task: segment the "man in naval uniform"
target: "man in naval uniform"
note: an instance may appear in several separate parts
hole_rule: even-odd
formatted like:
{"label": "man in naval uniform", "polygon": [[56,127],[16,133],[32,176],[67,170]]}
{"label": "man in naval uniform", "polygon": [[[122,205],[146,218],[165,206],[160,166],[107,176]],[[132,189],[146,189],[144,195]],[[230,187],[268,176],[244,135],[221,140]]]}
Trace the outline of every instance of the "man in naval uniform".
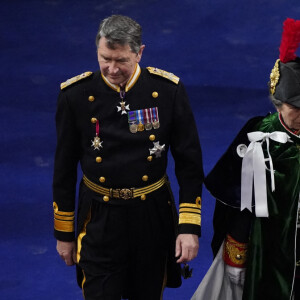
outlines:
{"label": "man in naval uniform", "polygon": [[284,28],[280,50],[280,56],[272,70],[269,84],[270,98],[277,112],[263,117],[255,117],[248,121],[210,173],[205,177],[205,185],[212,195],[217,199],[214,214],[214,234],[212,242],[212,247],[215,258],[214,262],[193,296],[192,300],[216,299],[221,300],[283,300],[300,299],[299,287],[300,283],[299,204],[300,182],[300,58],[296,57],[295,51],[300,41],[300,22],[292,19],[287,19],[284,24]]}
{"label": "man in naval uniform", "polygon": [[[141,27],[133,19],[124,16],[114,15],[101,21],[96,40],[98,60],[101,71],[84,73],[61,84],[56,113],[57,141],[53,185],[54,228],[58,253],[68,266],[76,263],[78,283],[82,288],[85,299],[118,300],[122,298],[134,300],[161,300],[165,286],[176,287],[181,286],[180,263],[185,263],[196,257],[198,250],[198,239],[200,235],[201,211],[201,199],[203,175],[201,151],[195,122],[183,84],[175,75],[153,67],[141,68],[139,64],[145,47],[141,40]],[[178,221],[166,171],[169,148],[174,158],[176,175],[179,185],[179,217]],[[78,161],[81,166],[83,177],[80,183],[78,209],[75,215],[75,197]],[[74,223],[76,214],[77,218],[76,231]]]}

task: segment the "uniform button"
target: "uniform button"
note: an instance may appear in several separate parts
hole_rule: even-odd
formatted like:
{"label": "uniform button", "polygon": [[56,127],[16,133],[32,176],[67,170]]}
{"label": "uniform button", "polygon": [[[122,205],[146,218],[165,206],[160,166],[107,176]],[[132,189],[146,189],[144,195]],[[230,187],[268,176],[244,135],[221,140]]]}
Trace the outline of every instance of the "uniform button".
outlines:
{"label": "uniform button", "polygon": [[105,202],[108,202],[110,198],[108,196],[104,196],[103,199]]}
{"label": "uniform button", "polygon": [[99,180],[101,183],[104,183],[106,179],[104,178],[106,177],[100,177]]}
{"label": "uniform button", "polygon": [[242,256],[238,254],[237,253],[236,258],[237,260],[241,260],[242,258]]}
{"label": "uniform button", "polygon": [[88,99],[91,103],[92,102],[95,100],[94,96],[89,96]]}
{"label": "uniform button", "polygon": [[94,123],[98,122],[97,121],[97,118],[93,118],[95,117],[91,118],[91,122]]}
{"label": "uniform button", "polygon": [[148,177],[149,176],[145,175],[142,177],[142,180],[146,182],[147,180],[148,182]]}
{"label": "uniform button", "polygon": [[101,163],[102,161],[102,157],[96,157],[96,161],[97,163]]}
{"label": "uniform button", "polygon": [[148,156],[147,159],[150,163],[151,162],[153,158],[152,156]]}
{"label": "uniform button", "polygon": [[195,203],[196,201],[196,205],[201,208],[201,197],[197,197]]}
{"label": "uniform button", "polygon": [[150,141],[154,141],[155,139],[155,135],[150,135],[149,138]]}
{"label": "uniform button", "polygon": [[142,195],[141,198],[141,200],[146,200],[146,195]]}
{"label": "uniform button", "polygon": [[157,98],[158,96],[158,92],[154,91],[152,94],[153,99],[154,98]]}

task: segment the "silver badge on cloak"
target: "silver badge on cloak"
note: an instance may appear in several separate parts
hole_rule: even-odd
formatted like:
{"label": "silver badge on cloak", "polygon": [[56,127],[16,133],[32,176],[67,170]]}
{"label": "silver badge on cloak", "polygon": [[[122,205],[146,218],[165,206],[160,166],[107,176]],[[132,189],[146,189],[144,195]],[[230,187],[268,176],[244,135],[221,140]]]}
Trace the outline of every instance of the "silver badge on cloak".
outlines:
{"label": "silver badge on cloak", "polygon": [[239,145],[238,145],[236,149],[237,153],[239,156],[239,157],[243,158],[245,155],[247,151],[247,146],[245,144],[241,144]]}

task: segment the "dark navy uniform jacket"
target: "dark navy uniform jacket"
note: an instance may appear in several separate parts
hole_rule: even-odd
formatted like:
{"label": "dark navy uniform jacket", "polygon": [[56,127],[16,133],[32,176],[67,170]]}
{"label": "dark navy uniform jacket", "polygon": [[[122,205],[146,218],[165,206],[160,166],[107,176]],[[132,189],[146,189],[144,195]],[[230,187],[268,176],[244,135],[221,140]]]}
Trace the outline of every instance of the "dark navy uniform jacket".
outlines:
{"label": "dark navy uniform jacket", "polygon": [[[57,137],[53,185],[55,238],[64,241],[70,241],[74,239],[75,196],[77,177],[77,166],[79,161],[83,174],[92,182],[107,188],[137,188],[147,186],[161,179],[166,172],[167,162],[167,152],[170,147],[175,163],[175,170],[180,189],[179,228],[179,233],[192,233],[200,235],[202,181],[203,183],[202,155],[197,130],[194,119],[184,87],[179,78],[172,74],[155,68],[141,69],[138,64],[133,75],[127,84],[124,101],[131,111],[157,107],[160,125],[158,129],[145,130],[134,133],[129,131],[128,114],[123,114],[117,109],[121,102],[119,87],[109,83],[99,72],[87,72],[71,79],[62,84],[58,100],[56,117]],[[99,123],[99,136],[103,145],[98,150],[91,146],[96,134],[96,123],[97,119]],[[158,141],[160,146],[165,145],[160,158],[149,152]]]}

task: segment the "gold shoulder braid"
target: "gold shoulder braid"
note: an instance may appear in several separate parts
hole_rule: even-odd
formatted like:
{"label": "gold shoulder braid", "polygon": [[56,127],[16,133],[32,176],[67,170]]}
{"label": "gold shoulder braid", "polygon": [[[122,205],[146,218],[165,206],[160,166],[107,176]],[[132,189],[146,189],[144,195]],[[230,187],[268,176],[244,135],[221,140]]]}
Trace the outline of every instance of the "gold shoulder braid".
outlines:
{"label": "gold shoulder braid", "polygon": [[62,83],[61,84],[60,86],[61,90],[62,90],[67,87],[78,81],[88,77],[94,73],[89,71],[88,71],[74,77],[73,77]]}
{"label": "gold shoulder braid", "polygon": [[154,74],[165,78],[168,79],[176,84],[178,84],[179,80],[179,77],[178,77],[172,73],[170,73],[166,71],[156,68],[152,67],[147,67],[147,70],[152,74]]}
{"label": "gold shoulder braid", "polygon": [[273,96],[274,95],[277,83],[278,83],[280,76],[279,67],[279,63],[280,59],[277,59],[273,68],[270,75],[270,92]]}

